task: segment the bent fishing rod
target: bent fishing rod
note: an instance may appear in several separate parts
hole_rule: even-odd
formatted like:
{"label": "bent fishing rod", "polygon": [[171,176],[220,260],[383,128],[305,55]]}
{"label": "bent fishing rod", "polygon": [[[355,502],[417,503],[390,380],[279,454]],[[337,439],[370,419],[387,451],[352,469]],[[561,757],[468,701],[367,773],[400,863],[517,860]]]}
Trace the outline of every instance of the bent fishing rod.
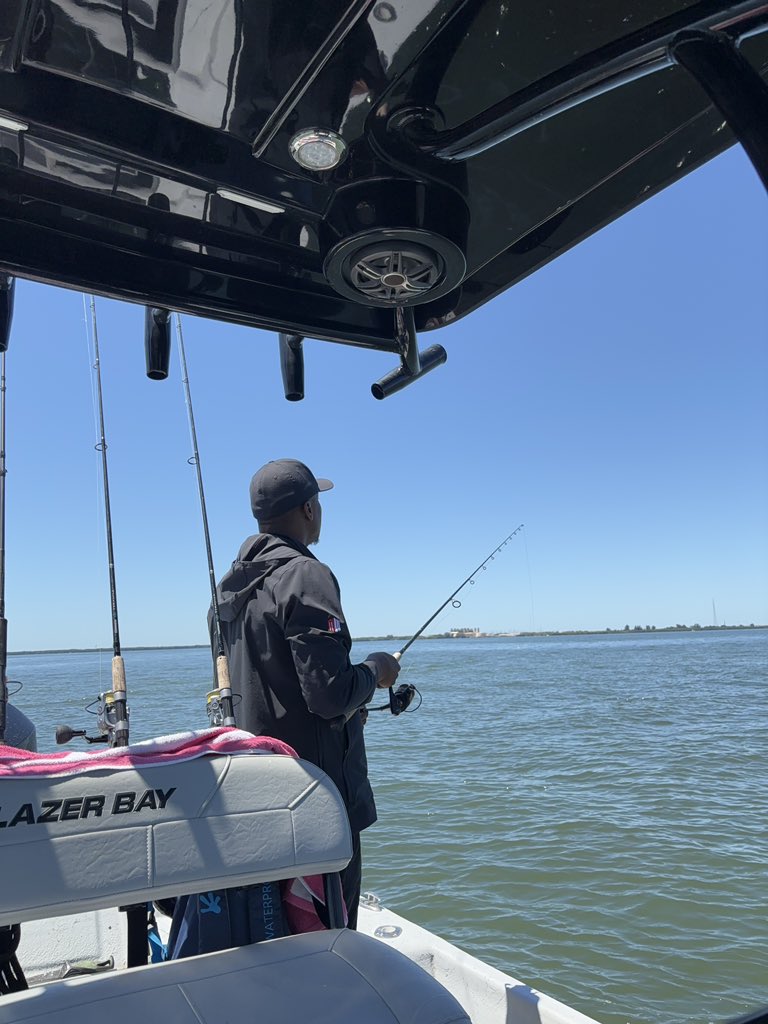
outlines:
{"label": "bent fishing rod", "polygon": [[211,724],[220,724],[226,726],[235,726],[233,697],[230,683],[228,663],[225,651],[221,627],[221,619],[217,591],[201,465],[196,432],[182,330],[181,317],[177,311],[176,316],[176,331],[182,376],[193,454],[188,462],[196,468],[199,498],[204,534],[211,593],[213,620],[216,648],[215,671],[216,690],[208,694],[207,709]]}
{"label": "bent fishing rod", "polygon": [[[446,607],[451,602],[455,608],[461,607],[461,602],[456,600],[459,593],[469,584],[474,584],[474,578],[509,542],[524,527],[522,523],[513,531],[481,562],[410,638],[399,651],[395,652],[393,656],[399,661],[411,645],[423,634],[426,629]],[[389,709],[393,715],[397,715],[406,710],[417,691],[411,684],[403,684],[394,691],[390,688],[389,705],[382,705],[368,710],[384,710]]]}

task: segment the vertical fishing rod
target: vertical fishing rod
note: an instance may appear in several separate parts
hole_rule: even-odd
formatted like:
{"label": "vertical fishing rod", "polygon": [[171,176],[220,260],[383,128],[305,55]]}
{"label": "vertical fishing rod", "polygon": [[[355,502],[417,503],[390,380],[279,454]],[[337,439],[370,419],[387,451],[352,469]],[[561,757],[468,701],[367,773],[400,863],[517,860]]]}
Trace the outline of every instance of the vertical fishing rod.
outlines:
{"label": "vertical fishing rod", "polygon": [[6,671],[7,665],[7,620],[5,616],[5,546],[6,466],[6,355],[9,340],[12,316],[15,279],[8,275],[0,275],[0,312],[3,321],[0,325],[0,422],[0,744],[4,741],[7,717],[7,705],[8,697]]}
{"label": "vertical fishing rod", "polygon": [[219,714],[217,705],[220,705],[221,723],[225,726],[235,726],[235,722],[228,664],[223,642],[219,604],[218,600],[201,466],[189,382],[180,314],[176,312],[177,338],[184,391],[188,417],[193,454],[188,462],[195,466],[205,541],[211,596],[216,649],[215,674],[216,691],[208,696],[208,709],[212,722]]}
{"label": "vertical fishing rod", "polygon": [[[11,275],[0,274],[0,387],[0,743],[4,743],[7,718],[7,621],[5,617],[5,490],[6,468],[5,436],[6,420],[6,356],[12,319],[15,279]],[[21,935],[20,924],[15,924],[0,926],[0,996],[29,989],[26,979],[16,954]],[[4,878],[3,883],[12,884],[12,878]]]}
{"label": "vertical fishing rod", "polygon": [[[100,441],[95,447],[101,453],[109,574],[113,642],[112,677],[112,712],[114,716],[114,736],[113,745],[119,747],[128,745],[129,733],[125,669],[121,654],[111,516],[108,476],[107,445],[105,434],[102,387],[96,313],[94,295],[89,295],[95,360],[93,365],[97,386]],[[104,715],[108,716],[110,702],[105,695],[104,702]]]}
{"label": "vertical fishing rod", "polygon": [[0,358],[0,744],[4,741],[6,726],[8,694],[6,673],[7,661],[7,620],[5,616],[5,495],[6,469],[5,437],[6,409],[6,352],[4,349]]}

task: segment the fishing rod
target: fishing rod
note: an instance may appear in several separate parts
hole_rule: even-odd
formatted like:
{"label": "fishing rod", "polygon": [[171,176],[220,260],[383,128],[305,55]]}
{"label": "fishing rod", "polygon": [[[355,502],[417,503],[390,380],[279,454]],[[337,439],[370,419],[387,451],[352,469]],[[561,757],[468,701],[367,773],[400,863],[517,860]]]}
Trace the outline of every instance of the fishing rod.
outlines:
{"label": "fishing rod", "polygon": [[[466,585],[474,583],[474,578],[509,542],[525,525],[521,524],[513,531],[489,554],[424,623],[399,651],[395,652],[393,656],[399,661],[411,645],[423,634],[426,629],[450,602],[457,608],[461,606],[461,602],[456,600],[457,596]],[[417,691],[411,684],[403,684],[394,691],[390,687],[389,703],[369,710],[384,710],[388,708],[393,715],[398,715],[407,709]]]}
{"label": "fishing rod", "polygon": [[[97,387],[100,441],[95,447],[101,454],[109,577],[113,644],[112,675],[112,690],[100,696],[99,718],[104,737],[112,746],[119,747],[128,746],[129,732],[125,668],[121,653],[111,515],[108,474],[107,449],[105,431],[97,320],[94,295],[89,295],[95,361],[93,365]],[[57,742],[61,741],[57,732]]]}
{"label": "fishing rod", "polygon": [[5,616],[5,546],[6,464],[6,355],[10,334],[15,286],[15,278],[3,273],[0,277],[0,376],[0,744],[4,741],[6,728],[8,695],[6,674],[7,662],[7,620]]}
{"label": "fishing rod", "polygon": [[[15,278],[6,274],[0,274],[0,509],[0,743],[5,743],[8,701],[6,670],[7,666],[7,621],[5,615],[5,534],[6,426],[6,356],[10,335],[15,287]],[[28,985],[16,954],[21,939],[21,926],[17,923],[0,926],[0,996],[26,990]]]}
{"label": "fishing rod", "polygon": [[196,467],[199,498],[203,525],[211,593],[216,652],[215,665],[215,677],[216,689],[207,695],[207,712],[212,725],[235,726],[233,698],[230,681],[228,663],[225,651],[221,627],[221,622],[203,481],[182,331],[181,316],[177,311],[176,316],[177,339],[193,454],[188,462]]}
{"label": "fishing rod", "polygon": [[462,589],[469,584],[474,582],[474,578],[486,565],[490,561],[494,559],[496,554],[500,552],[519,531],[523,528],[524,524],[520,524],[517,528],[502,541],[439,607],[397,653],[393,655],[398,661],[408,649],[450,602],[454,602],[453,606],[457,608],[461,606],[461,602],[456,602],[455,599]]}

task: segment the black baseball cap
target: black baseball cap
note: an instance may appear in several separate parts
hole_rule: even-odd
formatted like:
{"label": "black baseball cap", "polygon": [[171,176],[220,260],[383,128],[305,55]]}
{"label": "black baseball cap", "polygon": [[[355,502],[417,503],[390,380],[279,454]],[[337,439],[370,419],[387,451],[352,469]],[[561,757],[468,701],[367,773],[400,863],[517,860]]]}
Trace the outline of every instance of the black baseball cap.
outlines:
{"label": "black baseball cap", "polygon": [[329,480],[315,477],[309,468],[300,461],[291,459],[280,459],[271,461],[257,471],[250,482],[250,499],[253,515],[257,520],[266,521],[278,518],[308,501],[319,492],[331,489],[335,485]]}

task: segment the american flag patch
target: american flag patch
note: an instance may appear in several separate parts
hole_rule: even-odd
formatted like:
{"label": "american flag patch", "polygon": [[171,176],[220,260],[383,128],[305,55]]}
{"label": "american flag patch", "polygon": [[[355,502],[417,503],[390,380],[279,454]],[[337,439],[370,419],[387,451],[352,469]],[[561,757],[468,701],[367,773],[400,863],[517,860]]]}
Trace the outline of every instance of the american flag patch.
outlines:
{"label": "american flag patch", "polygon": [[335,633],[341,632],[342,627],[342,623],[338,618],[334,617],[328,617],[328,631]]}

